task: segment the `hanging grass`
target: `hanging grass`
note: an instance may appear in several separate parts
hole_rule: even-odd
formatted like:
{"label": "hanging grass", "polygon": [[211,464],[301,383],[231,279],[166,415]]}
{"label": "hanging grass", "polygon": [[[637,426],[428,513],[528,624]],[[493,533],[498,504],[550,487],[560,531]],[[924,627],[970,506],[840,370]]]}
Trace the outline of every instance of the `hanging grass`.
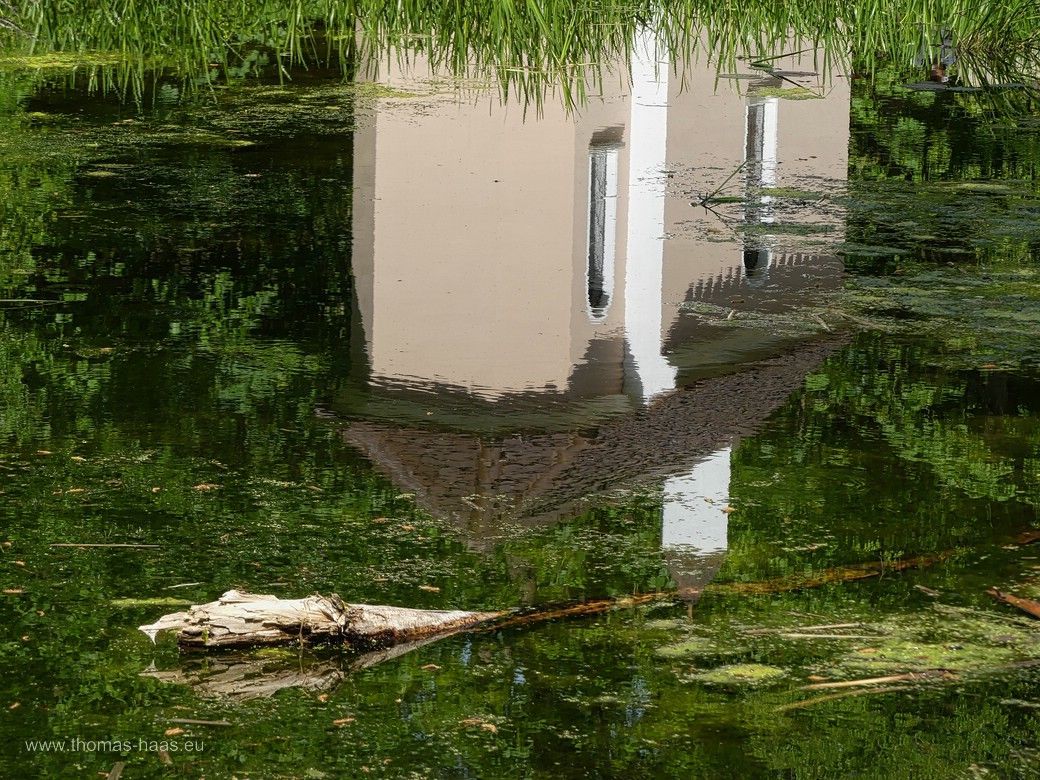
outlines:
{"label": "hanging grass", "polygon": [[600,66],[626,56],[635,30],[644,25],[656,28],[677,61],[706,57],[719,64],[763,67],[777,50],[824,49],[834,61],[816,64],[820,69],[857,67],[869,73],[881,64],[918,68],[936,58],[943,37],[955,42],[961,79],[980,83],[1034,81],[1040,66],[1040,7],[1032,0],[791,0],[682,0],[675,2],[613,0],[365,0],[47,0],[13,4],[0,0],[0,34],[6,59],[0,65],[47,68],[66,57],[75,63],[91,87],[139,96],[150,78],[172,72],[202,87],[267,66],[287,75],[290,66],[340,67],[347,75],[360,57],[377,60],[420,53],[436,67],[456,76],[495,80],[504,92],[536,100],[549,91],[559,92],[567,103],[580,102],[602,77]]}

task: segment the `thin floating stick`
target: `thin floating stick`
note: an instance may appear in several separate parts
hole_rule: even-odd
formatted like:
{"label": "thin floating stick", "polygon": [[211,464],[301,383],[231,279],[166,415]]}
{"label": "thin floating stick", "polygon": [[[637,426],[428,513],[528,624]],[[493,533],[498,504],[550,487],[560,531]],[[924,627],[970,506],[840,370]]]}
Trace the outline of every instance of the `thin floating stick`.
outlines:
{"label": "thin floating stick", "polygon": [[859,640],[878,639],[879,635],[839,634],[809,633],[783,633],[779,632],[775,634],[781,638],[790,639],[854,639]]}
{"label": "thin floating stick", "polygon": [[730,173],[730,174],[722,183],[711,192],[701,197],[698,204],[703,206],[709,203],[726,187],[728,183],[742,171],[747,165],[746,160]]}
{"label": "thin floating stick", "polygon": [[816,683],[802,686],[801,690],[820,690],[850,688],[878,685],[882,685],[890,683],[933,679],[937,678],[952,679],[956,676],[945,670],[928,670],[919,672],[914,672],[864,679]]}
{"label": "thin floating stick", "polygon": [[706,588],[706,592],[749,595],[778,593],[813,588],[835,583],[841,583],[882,576],[886,574],[911,569],[931,566],[952,556],[955,551],[945,551],[931,556],[919,556],[889,561],[880,561],[855,564],[827,569],[814,574],[788,576],[766,581],[711,584]]}
{"label": "thin floating stick", "polygon": [[764,56],[754,57],[736,57],[741,61],[747,61],[753,67],[761,63],[765,63],[788,57],[794,57],[810,51],[812,49],[804,49],[794,52],[790,52]]}
{"label": "thin floating stick", "polygon": [[48,546],[59,548],[116,548],[147,549],[160,548],[162,545],[152,544],[118,543],[53,543]]}
{"label": "thin floating stick", "polygon": [[782,712],[810,707],[817,704],[854,696],[883,694],[911,690],[911,686],[902,685],[877,688],[866,688],[825,695],[792,703],[778,707],[775,712]]}
{"label": "thin floating stick", "polygon": [[234,724],[225,720],[209,720],[185,718],[173,718],[168,720],[171,723],[187,725],[200,725],[213,726],[230,727]]}

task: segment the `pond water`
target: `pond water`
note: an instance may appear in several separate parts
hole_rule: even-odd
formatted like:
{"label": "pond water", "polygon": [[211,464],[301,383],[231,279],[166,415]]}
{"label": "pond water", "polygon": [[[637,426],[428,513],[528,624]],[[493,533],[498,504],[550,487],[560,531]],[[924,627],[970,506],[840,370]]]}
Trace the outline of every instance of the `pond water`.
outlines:
{"label": "pond water", "polygon": [[[1027,616],[986,596],[988,586],[1040,597],[1040,548],[1030,547],[1040,496],[1040,185],[1040,118],[1030,90],[929,82],[929,66],[863,73],[829,66],[825,48],[728,63],[679,56],[644,31],[573,99],[555,92],[528,104],[481,79],[463,80],[414,50],[359,63],[350,80],[321,67],[249,78],[188,98],[171,76],[151,83],[140,103],[60,72],[0,67],[0,776],[98,777],[125,761],[124,777],[296,778],[381,777],[1037,777],[1040,720],[1039,631]],[[349,601],[439,609],[509,609],[653,592],[668,597],[591,616],[448,637],[372,666],[336,649],[266,651],[210,656],[180,652],[169,637],[152,644],[135,626],[234,588],[289,597],[336,592]],[[828,686],[881,676],[876,685]]]}

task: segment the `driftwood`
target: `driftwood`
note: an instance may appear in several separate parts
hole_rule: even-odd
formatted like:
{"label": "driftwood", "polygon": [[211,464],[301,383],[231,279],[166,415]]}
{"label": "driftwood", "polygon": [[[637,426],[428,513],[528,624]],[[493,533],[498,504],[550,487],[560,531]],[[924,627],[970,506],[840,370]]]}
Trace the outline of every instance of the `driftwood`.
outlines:
{"label": "driftwood", "polygon": [[[187,611],[165,615],[154,623],[139,627],[154,641],[158,632],[174,631],[182,647],[232,651],[258,645],[324,643],[339,643],[361,652],[328,658],[266,659],[247,654],[226,654],[201,660],[186,659],[179,669],[161,671],[151,666],[141,674],[167,682],[193,685],[201,694],[241,700],[266,697],[288,687],[320,692],[334,688],[352,673],[402,655],[447,636],[464,631],[495,631],[515,628],[558,619],[586,616],[663,601],[695,602],[702,593],[759,594],[806,589],[934,564],[949,557],[949,552],[935,556],[903,559],[885,564],[870,563],[819,572],[813,576],[708,586],[704,590],[694,589],[655,592],[547,607],[489,612],[416,610],[397,607],[345,604],[337,595],[288,600],[230,590],[214,602],[193,606]],[[806,627],[801,630],[853,627],[860,624],[832,624]]]}
{"label": "driftwood", "polygon": [[[462,630],[481,631],[513,628],[566,617],[585,616],[669,599],[690,598],[690,593],[658,592],[537,609],[494,612],[428,611],[379,606],[343,604],[337,597],[314,596],[306,599],[285,600],[230,591],[213,603],[194,606],[190,611],[166,615],[155,623],[140,628],[152,638],[161,631],[175,631],[182,646],[219,649],[309,641],[336,641],[366,652],[325,658],[301,657],[290,663],[243,653],[207,657],[205,661],[188,659],[179,669],[159,670],[152,665],[141,674],[165,682],[191,685],[203,695],[240,700],[263,698],[290,687],[317,692],[333,689],[352,673],[400,656]],[[356,610],[364,617],[354,619],[346,630],[335,633],[341,614]]]}
{"label": "driftwood", "polygon": [[471,628],[499,617],[502,613],[465,612],[461,610],[409,609],[404,607],[346,603],[337,596],[311,596],[301,599],[285,599],[235,591],[229,591],[215,601],[192,606],[187,612],[165,615],[154,623],[139,627],[154,641],[159,631],[177,631],[177,642],[186,647],[233,647],[247,645],[275,645],[290,642],[336,642],[360,649],[379,649]]}
{"label": "driftwood", "polygon": [[[562,618],[588,615],[670,599],[696,597],[698,592],[677,591],[657,592],[536,609],[487,612],[452,610],[425,610],[379,605],[347,604],[334,594],[328,597],[318,595],[292,600],[231,590],[216,601],[190,607],[189,611],[166,614],[154,623],[138,627],[154,641],[159,632],[175,631],[180,645],[189,648],[230,648],[273,644],[338,643],[359,650],[375,651],[360,659],[374,658],[364,667],[412,649],[428,641],[466,630],[501,629]],[[386,650],[399,647],[400,651],[388,656]]]}
{"label": "driftwood", "polygon": [[996,588],[991,588],[987,590],[987,594],[999,601],[1015,607],[1031,615],[1032,617],[1040,619],[1040,602],[1030,599],[1019,597],[1012,594],[1002,592]]}
{"label": "driftwood", "polygon": [[569,617],[588,615],[664,600],[679,599],[695,602],[703,592],[747,595],[779,593],[880,576],[890,573],[932,565],[953,555],[951,550],[932,556],[921,556],[885,562],[872,562],[761,582],[743,582],[708,585],[704,590],[692,588],[635,595],[525,611],[521,610],[492,611],[426,610],[380,605],[348,604],[336,595],[286,599],[231,590],[214,602],[191,606],[188,611],[164,615],[157,622],[139,627],[154,641],[159,632],[174,631],[181,646],[191,648],[230,648],[271,644],[340,643],[358,650],[377,650],[431,638],[438,638],[462,631],[498,629]]}
{"label": "driftwood", "polygon": [[440,611],[411,609],[388,606],[347,604],[334,594],[328,597],[319,595],[290,600],[232,590],[225,593],[216,601],[191,607],[189,611],[167,614],[154,623],[139,628],[153,639],[162,631],[175,631],[181,646],[208,648],[279,644],[290,642],[330,642],[343,643],[358,649],[377,649],[434,636],[438,637],[477,626],[502,616],[501,612]]}

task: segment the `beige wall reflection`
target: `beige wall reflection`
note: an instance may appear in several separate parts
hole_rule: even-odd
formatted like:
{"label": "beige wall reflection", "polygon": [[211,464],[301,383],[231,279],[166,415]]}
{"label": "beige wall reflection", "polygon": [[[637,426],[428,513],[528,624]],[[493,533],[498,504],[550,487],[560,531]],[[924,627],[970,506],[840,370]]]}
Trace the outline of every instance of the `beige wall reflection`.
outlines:
{"label": "beige wall reflection", "polygon": [[[551,388],[563,390],[595,333],[618,327],[619,307],[609,306],[593,320],[585,310],[585,234],[588,215],[590,144],[627,124],[627,106],[622,96],[609,96],[590,107],[589,114],[576,122],[553,104],[537,119],[516,106],[489,106],[487,98],[454,95],[423,103],[416,117],[415,101],[386,99],[363,111],[355,140],[355,204],[353,265],[371,372],[375,378],[446,384],[484,394]],[[407,85],[412,78],[391,67],[381,80],[389,85]],[[611,182],[614,203],[619,181]],[[610,155],[624,156],[620,144]]]}
{"label": "beige wall reflection", "polygon": [[[755,246],[721,232],[710,213],[691,207],[689,189],[708,188],[743,163],[752,183],[768,187],[806,187],[806,180],[844,180],[847,164],[849,94],[846,80],[833,79],[823,100],[783,100],[774,95],[789,84],[758,79],[760,98],[746,82],[717,84],[714,67],[690,67],[680,79],[659,63],[651,38],[637,39],[632,62],[604,79],[605,88],[575,115],[550,99],[539,112],[499,103],[492,95],[462,92],[419,99],[383,97],[361,106],[355,150],[354,233],[353,267],[370,371],[375,381],[446,385],[492,398],[513,393],[546,391],[586,396],[622,393],[643,401],[673,388],[677,370],[669,348],[684,336],[680,304],[694,298],[724,303],[768,277],[773,285],[770,296],[837,281],[841,266],[833,257],[785,253],[771,248],[767,229],[760,230]],[[384,66],[377,83],[399,89],[435,76],[414,56],[410,67]],[[746,219],[769,225],[769,196],[750,198]]]}

